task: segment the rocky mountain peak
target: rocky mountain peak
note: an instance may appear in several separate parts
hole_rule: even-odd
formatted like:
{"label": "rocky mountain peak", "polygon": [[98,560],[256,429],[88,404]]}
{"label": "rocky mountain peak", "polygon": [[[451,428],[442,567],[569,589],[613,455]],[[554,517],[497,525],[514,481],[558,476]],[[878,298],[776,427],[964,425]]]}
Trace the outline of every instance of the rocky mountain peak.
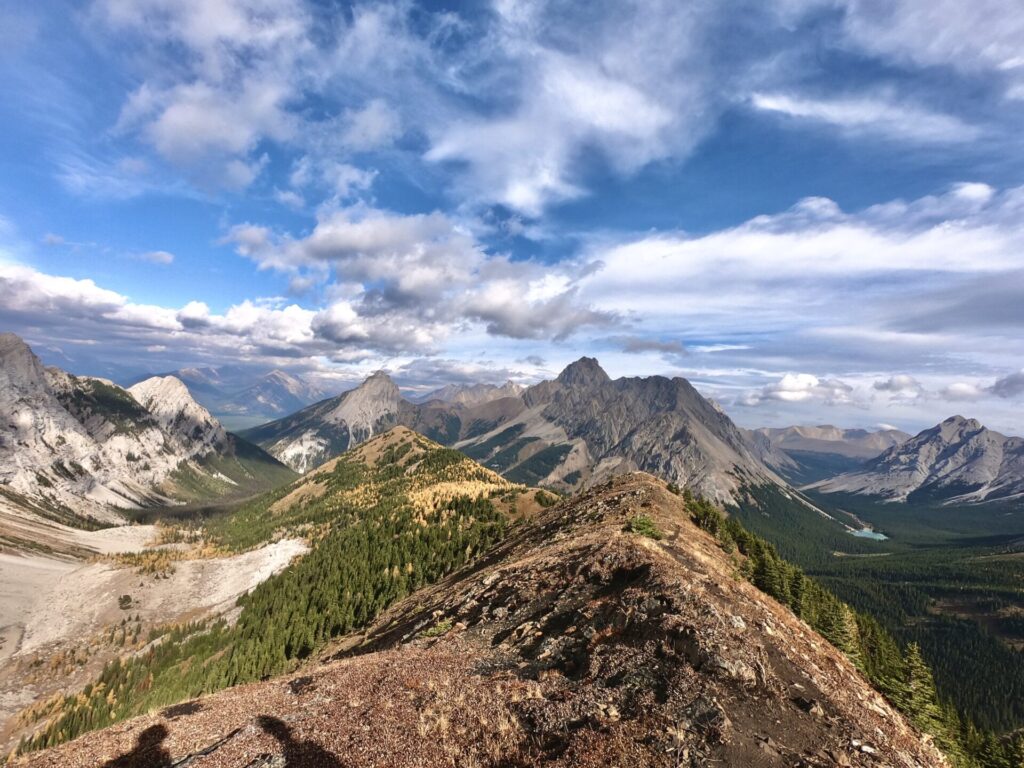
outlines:
{"label": "rocky mountain peak", "polygon": [[24,393],[28,391],[45,388],[46,377],[44,367],[28,345],[18,335],[11,333],[2,333],[0,337],[0,387]]}
{"label": "rocky mountain peak", "polygon": [[978,502],[1016,496],[1024,492],[1024,453],[1021,442],[988,429],[977,420],[956,415],[887,450],[859,471],[843,474],[818,484],[821,490],[860,493],[901,501],[920,499],[965,502]]}
{"label": "rocky mountain peak", "polygon": [[355,391],[360,391],[372,396],[383,398],[389,401],[393,401],[397,402],[401,397],[399,389],[389,375],[383,371],[376,371],[363,381]]}
{"label": "rocky mountain peak", "polygon": [[985,428],[979,420],[972,418],[967,418],[960,415],[955,415],[946,419],[941,423],[940,427],[946,427],[960,431],[975,431]]}
{"label": "rocky mountain peak", "polygon": [[218,421],[202,406],[195,401],[184,383],[174,376],[156,376],[134,385],[127,390],[140,404],[154,416],[163,429],[180,437],[184,443],[200,442],[207,445],[224,445],[227,440],[226,432]]}
{"label": "rocky mountain peak", "polygon": [[557,381],[564,386],[573,387],[583,387],[610,382],[610,378],[595,358],[585,356],[567,366],[557,377]]}

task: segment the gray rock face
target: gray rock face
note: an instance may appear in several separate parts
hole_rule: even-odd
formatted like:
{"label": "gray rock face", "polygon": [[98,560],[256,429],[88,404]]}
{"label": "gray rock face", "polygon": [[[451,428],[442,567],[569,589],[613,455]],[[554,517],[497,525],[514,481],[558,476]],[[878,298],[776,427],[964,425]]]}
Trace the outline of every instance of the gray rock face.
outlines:
{"label": "gray rock face", "polygon": [[[182,382],[170,377],[150,379],[126,390],[102,379],[75,376],[55,368],[46,369],[19,336],[4,333],[0,337],[0,486],[71,522],[77,516],[115,523],[123,521],[119,509],[176,503],[180,496],[174,480],[186,471],[207,478],[213,486],[229,489],[238,481],[225,474],[231,467],[209,468],[209,461],[234,455],[238,446],[215,419],[192,399]],[[284,471],[277,462],[264,455],[265,460]]]}
{"label": "gray rock face", "polygon": [[[512,425],[523,425],[515,440],[521,442],[517,459],[506,471],[511,477],[569,488],[592,485],[620,472],[641,469],[684,484],[719,500],[730,501],[742,483],[778,480],[750,449],[740,431],[723,411],[699,394],[685,379],[660,377],[611,379],[593,358],[583,358],[567,367],[555,380],[528,388],[522,396],[527,409],[518,417],[490,433],[460,444],[470,449],[492,442]],[[537,458],[561,447],[568,449],[563,460],[552,468]],[[480,456],[482,463],[516,449],[516,442],[498,441],[490,457]],[[547,446],[539,451],[536,442]]]}
{"label": "gray rock face", "polygon": [[399,420],[399,414],[416,408],[402,398],[397,386],[386,374],[379,372],[370,377],[357,388],[309,407],[289,416],[243,433],[249,439],[263,447],[280,460],[298,472],[305,472],[379,433],[405,422]]}
{"label": "gray rock face", "polygon": [[433,400],[418,405],[403,399],[389,378],[378,373],[355,390],[310,407],[294,415],[243,433],[293,468],[304,472],[367,438],[400,423],[445,444],[454,445],[478,461],[516,481],[572,489],[591,485],[615,474],[640,469],[686,484],[720,500],[732,500],[737,489],[745,482],[778,481],[727,416],[682,378],[626,378],[613,381],[593,358],[583,358],[567,367],[556,379],[531,386],[515,397],[502,397],[469,404]]}
{"label": "gray rock face", "polygon": [[976,420],[954,416],[904,442],[889,449],[856,472],[844,474],[812,486],[824,492],[846,492],[878,496],[893,501],[936,500],[947,502],[977,502],[1011,498],[1024,495],[1024,438],[1005,436],[986,428]]}

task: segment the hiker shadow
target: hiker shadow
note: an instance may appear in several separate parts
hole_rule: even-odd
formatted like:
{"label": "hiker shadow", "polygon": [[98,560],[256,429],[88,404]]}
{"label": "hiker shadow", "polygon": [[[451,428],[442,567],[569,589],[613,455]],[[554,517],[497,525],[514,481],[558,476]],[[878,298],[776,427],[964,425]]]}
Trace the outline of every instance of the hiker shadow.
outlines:
{"label": "hiker shadow", "polygon": [[154,725],[144,730],[138,737],[135,747],[129,752],[103,764],[102,768],[171,768],[171,755],[162,745],[168,734],[167,728],[162,725]]}
{"label": "hiker shadow", "polygon": [[258,723],[264,732],[275,738],[282,745],[285,764],[289,768],[344,768],[343,764],[339,761],[337,757],[314,742],[308,740],[299,742],[295,740],[288,725],[278,718],[262,714],[258,719]]}

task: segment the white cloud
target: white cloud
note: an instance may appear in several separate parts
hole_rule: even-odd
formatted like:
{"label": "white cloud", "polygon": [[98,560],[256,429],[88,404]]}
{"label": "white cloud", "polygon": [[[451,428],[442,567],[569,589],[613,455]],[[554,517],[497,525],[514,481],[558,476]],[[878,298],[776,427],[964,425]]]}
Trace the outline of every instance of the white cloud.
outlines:
{"label": "white cloud", "polygon": [[1010,11],[1004,0],[979,0],[967,3],[956,0],[890,0],[883,2],[868,0],[845,0],[844,29],[849,40],[861,49],[899,62],[923,66],[946,66],[965,72],[1003,72],[1013,83],[1024,55],[1024,16]]}
{"label": "white cloud", "polygon": [[358,205],[347,208],[323,210],[312,233],[299,239],[247,223],[233,227],[225,238],[242,254],[263,267],[301,276],[319,275],[323,281],[332,276],[337,302],[318,316],[315,330],[341,344],[363,343],[393,349],[431,348],[465,322],[482,324],[489,334],[516,338],[565,338],[584,327],[612,324],[614,315],[591,308],[581,301],[571,276],[572,263],[554,267],[486,253],[471,232],[441,213],[405,215]]}
{"label": "white cloud", "polygon": [[754,93],[750,101],[756,109],[795,118],[830,125],[854,135],[873,134],[900,141],[928,144],[942,144],[974,141],[981,135],[980,129],[953,117],[911,105],[885,94],[835,99],[816,99],[780,93]]}
{"label": "white cloud", "polygon": [[174,254],[164,250],[156,250],[139,254],[138,258],[155,264],[166,265],[172,264],[175,258]]}
{"label": "white cloud", "polygon": [[389,107],[383,99],[372,99],[360,110],[350,110],[345,116],[345,123],[341,139],[344,145],[355,151],[367,151],[390,145],[401,135],[401,126],[399,114]]}
{"label": "white cloud", "polygon": [[984,387],[968,382],[954,382],[944,387],[938,392],[938,396],[943,399],[953,401],[972,401],[977,400],[983,397],[985,393]]}
{"label": "white cloud", "polygon": [[357,168],[353,165],[324,158],[305,155],[293,163],[289,179],[292,186],[297,189],[310,189],[326,191],[335,205],[345,201],[357,194],[370,189],[377,175],[376,171]]}
{"label": "white cloud", "polygon": [[[430,130],[432,143],[427,160],[464,163],[463,191],[474,199],[502,204],[530,216],[537,216],[546,206],[585,194],[578,181],[579,154],[596,148],[619,173],[630,173],[652,161],[686,155],[711,124],[713,94],[706,62],[703,31],[714,22],[715,14],[698,12],[672,2],[648,3],[643,9],[619,4],[600,4],[601,14],[584,13],[551,3],[528,4],[499,3],[493,27],[486,42],[494,66],[477,88],[492,87],[496,80],[511,91],[513,105],[502,105],[484,117],[462,117]],[[572,30],[574,46],[561,45],[568,30]]]}
{"label": "white cloud", "polygon": [[896,374],[884,380],[876,380],[872,385],[874,390],[887,393],[890,397],[904,399],[915,399],[924,395],[924,388],[918,380],[912,376],[905,374]]}
{"label": "white cloud", "polygon": [[[753,324],[766,329],[791,324],[808,313],[831,318],[828,325],[840,325],[846,315],[844,302],[891,294],[897,287],[890,282],[900,276],[902,294],[925,288],[934,275],[998,274],[1018,268],[1024,236],[1016,221],[1024,207],[1024,188],[990,195],[984,185],[956,186],[945,195],[873,206],[857,213],[844,213],[832,200],[807,198],[783,213],[756,217],[738,226],[694,238],[682,233],[658,233],[615,244],[594,243],[588,255],[602,267],[581,280],[582,296],[603,307],[626,313],[642,308],[646,317],[699,318],[702,326],[714,325],[717,317],[729,325],[742,316],[745,328],[729,327],[731,332],[746,332]],[[906,305],[885,307],[886,313],[910,308]]]}
{"label": "white cloud", "polygon": [[117,128],[139,134],[162,156],[205,183],[243,188],[261,171],[262,164],[250,156],[262,140],[286,141],[295,131],[296,121],[288,106],[301,92],[301,61],[313,51],[308,36],[310,18],[301,3],[288,0],[132,0],[100,0],[93,6],[93,18],[120,38],[141,41],[151,56],[142,83],[124,103]]}
{"label": "white cloud", "polygon": [[853,403],[853,387],[838,379],[832,378],[822,378],[806,373],[788,373],[776,382],[766,385],[759,390],[746,393],[737,402],[742,405],[755,406],[767,401],[780,401],[786,403],[802,403],[814,401],[826,405],[845,405]]}

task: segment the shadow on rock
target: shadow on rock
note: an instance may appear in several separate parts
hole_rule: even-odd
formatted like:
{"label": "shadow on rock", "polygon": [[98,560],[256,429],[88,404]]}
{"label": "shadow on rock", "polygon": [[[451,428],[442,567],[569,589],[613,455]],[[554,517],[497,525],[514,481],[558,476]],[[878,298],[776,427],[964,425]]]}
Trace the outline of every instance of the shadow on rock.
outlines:
{"label": "shadow on rock", "polygon": [[131,751],[104,764],[102,768],[169,768],[171,764],[171,758],[169,753],[162,745],[168,734],[167,728],[162,725],[155,725],[146,729],[139,735],[136,745]]}
{"label": "shadow on rock", "polygon": [[331,753],[312,741],[296,741],[292,735],[291,729],[281,720],[275,717],[264,715],[258,718],[259,726],[268,734],[272,736],[282,745],[285,764],[290,768],[338,768],[344,768],[343,764]]}

